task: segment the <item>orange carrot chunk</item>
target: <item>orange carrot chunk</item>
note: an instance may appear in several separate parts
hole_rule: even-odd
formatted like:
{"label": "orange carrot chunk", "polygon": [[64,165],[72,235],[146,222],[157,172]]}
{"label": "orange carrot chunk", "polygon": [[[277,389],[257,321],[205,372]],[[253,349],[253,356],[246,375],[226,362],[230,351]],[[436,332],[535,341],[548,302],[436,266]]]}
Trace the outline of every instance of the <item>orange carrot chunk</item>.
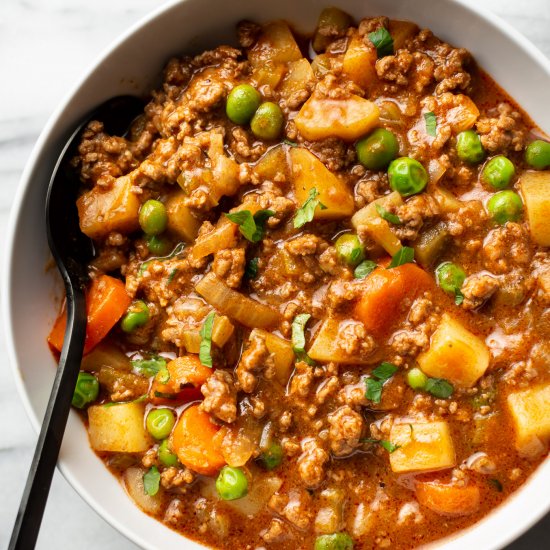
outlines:
{"label": "orange carrot chunk", "polygon": [[[89,352],[104,338],[125,312],[130,304],[131,299],[126,292],[124,283],[118,279],[106,275],[102,275],[92,281],[86,297],[87,311],[87,320],[86,337],[84,349],[84,354]],[[66,323],[66,311],[64,306],[51,331],[48,340],[50,346],[60,352],[63,345]]]}
{"label": "orange carrot chunk", "polygon": [[480,502],[480,489],[475,485],[458,486],[456,485],[446,484],[436,481],[429,481],[427,482],[417,482],[415,490],[418,502],[422,505],[441,515],[448,516],[459,516],[470,515],[478,510]]}
{"label": "orange carrot chunk", "polygon": [[226,463],[221,452],[220,445],[215,436],[220,428],[212,422],[209,414],[202,411],[198,405],[192,405],[183,412],[172,434],[172,448],[177,455],[180,462],[192,470],[203,475],[214,476]]}
{"label": "orange carrot chunk", "polygon": [[434,286],[434,282],[431,276],[415,264],[408,263],[392,269],[376,269],[364,280],[362,293],[354,309],[354,316],[364,324],[367,330],[377,338],[381,338],[388,335],[392,327],[400,321],[408,310],[413,301],[424,291]]}
{"label": "orange carrot chunk", "polygon": [[164,384],[160,383],[155,377],[151,386],[150,395],[150,401],[155,404],[169,404],[175,401],[188,402],[203,398],[199,388],[208,378],[214,370],[205,366],[201,363],[197,355],[186,355],[175,359],[169,362],[166,367],[170,376],[168,381]]}

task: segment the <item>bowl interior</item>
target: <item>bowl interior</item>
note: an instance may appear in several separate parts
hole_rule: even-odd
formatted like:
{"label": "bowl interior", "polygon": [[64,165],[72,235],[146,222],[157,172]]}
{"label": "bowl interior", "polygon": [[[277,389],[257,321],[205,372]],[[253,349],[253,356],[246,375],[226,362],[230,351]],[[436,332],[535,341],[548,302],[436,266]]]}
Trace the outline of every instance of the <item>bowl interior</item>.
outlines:
{"label": "bowl interior", "polygon": [[[371,0],[367,3],[359,0],[339,0],[335,2],[316,0],[279,0],[267,3],[250,0],[231,2],[224,0],[188,0],[163,7],[137,25],[106,51],[51,118],[40,138],[26,168],[14,206],[8,236],[8,250],[3,289],[7,340],[17,384],[33,425],[39,429],[53,378],[55,365],[46,344],[46,338],[56,314],[56,302],[63,292],[55,267],[45,268],[50,259],[45,236],[44,202],[47,183],[61,146],[78,120],[91,108],[113,95],[146,92],[154,85],[165,63],[171,55],[197,52],[222,43],[235,42],[235,24],[244,18],[262,21],[281,18],[289,20],[300,30],[312,31],[321,8],[334,3],[357,17],[382,14],[399,19],[409,19],[431,29],[443,39],[470,50],[481,65],[506,89],[543,129],[550,131],[550,111],[547,107],[547,91],[550,87],[550,62],[515,31],[495,18],[456,0]],[[186,540],[138,510],[89,447],[86,432],[79,418],[72,412],[60,457],[60,467],[73,486],[103,517],[136,543],[145,548],[169,547],[200,548],[197,544]],[[541,517],[550,506],[550,495],[544,488],[550,486],[550,466],[542,465],[533,478],[506,504],[477,525],[446,544],[446,549],[463,548],[468,544],[485,549],[502,547]]]}

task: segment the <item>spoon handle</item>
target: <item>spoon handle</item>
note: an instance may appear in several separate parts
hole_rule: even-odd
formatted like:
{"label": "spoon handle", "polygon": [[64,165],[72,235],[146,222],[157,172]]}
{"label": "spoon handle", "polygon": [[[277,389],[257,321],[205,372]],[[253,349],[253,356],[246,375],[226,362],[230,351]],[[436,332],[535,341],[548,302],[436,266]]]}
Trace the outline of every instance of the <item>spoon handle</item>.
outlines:
{"label": "spoon handle", "polygon": [[30,550],[35,547],[50,487],[71,405],[71,401],[79,371],[84,346],[86,327],[86,306],[84,293],[81,288],[74,288],[70,283],[66,285],[67,297],[67,321],[63,346],[58,367],[30,469],[9,544],[8,550]]}

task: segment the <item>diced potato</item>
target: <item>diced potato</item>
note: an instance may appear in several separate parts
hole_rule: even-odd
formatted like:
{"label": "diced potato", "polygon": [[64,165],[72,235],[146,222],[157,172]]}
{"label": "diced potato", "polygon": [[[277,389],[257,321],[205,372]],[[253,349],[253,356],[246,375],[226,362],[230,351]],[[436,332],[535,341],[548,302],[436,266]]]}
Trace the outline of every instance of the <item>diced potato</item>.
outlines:
{"label": "diced potato", "polygon": [[89,372],[98,372],[103,367],[111,367],[119,371],[131,371],[131,363],[129,358],[116,345],[103,341],[98,344],[91,352],[83,357],[81,364],[81,370]]}
{"label": "diced potato", "polygon": [[416,497],[419,503],[441,515],[446,516],[462,516],[474,514],[479,508],[480,500],[480,489],[474,484],[463,485],[442,483],[438,481],[427,481],[425,482],[417,482],[415,486]]}
{"label": "diced potato", "polygon": [[343,364],[372,364],[378,360],[378,356],[371,353],[367,355],[360,353],[349,354],[339,345],[339,337],[345,330],[347,326],[354,323],[354,321],[339,321],[335,319],[326,319],[322,324],[315,336],[310,348],[307,353],[314,360],[325,362],[331,361]]}
{"label": "diced potato", "polygon": [[307,90],[310,84],[316,79],[312,69],[311,65],[307,59],[303,58],[299,60],[288,63],[288,71],[278,89],[282,97],[289,98],[295,94],[303,90]]}
{"label": "diced potato", "polygon": [[378,80],[375,65],[377,58],[377,51],[374,45],[369,40],[365,40],[357,34],[354,34],[349,42],[343,61],[343,72],[356,84],[360,87],[366,89]]}
{"label": "diced potato", "polygon": [[402,247],[402,243],[393,232],[388,222],[380,217],[376,209],[377,204],[387,209],[401,206],[403,202],[401,195],[395,191],[370,203],[355,213],[351,220],[353,225],[357,230],[361,225],[367,230],[373,240],[380,245],[392,256]]}
{"label": "diced potato", "polygon": [[183,200],[186,195],[184,191],[178,191],[169,197],[165,204],[168,217],[168,230],[178,238],[188,243],[193,242],[197,236],[201,223],[198,219],[194,217],[189,208],[183,204]]}
{"label": "diced potato", "polygon": [[259,329],[254,329],[250,335],[251,339],[255,334],[259,334],[264,337],[266,346],[270,353],[274,354],[275,377],[278,382],[283,385],[287,383],[293,368],[295,356],[291,342],[266,331]]}
{"label": "diced potato", "polygon": [[315,188],[319,194],[316,198],[327,208],[323,209],[319,207],[315,210],[314,219],[336,219],[351,215],[354,209],[354,202],[353,195],[344,182],[326,168],[324,164],[314,155],[305,148],[293,147],[290,151],[290,155],[292,167],[292,177],[296,201],[300,207],[308,198],[311,189]]}
{"label": "diced potato", "polygon": [[284,63],[298,60],[302,58],[302,54],[287,24],[283,21],[275,21],[268,24],[264,27],[258,40],[248,53],[248,57],[250,62],[253,67],[258,67],[270,62],[275,63]]}
{"label": "diced potato", "polygon": [[520,184],[521,192],[526,208],[530,231],[532,237],[535,242],[542,246],[550,246],[550,171],[528,171],[522,174]]}
{"label": "diced potato", "polygon": [[423,267],[428,268],[433,265],[445,247],[449,239],[449,234],[445,222],[441,222],[422,232],[419,236],[413,247],[415,251],[415,258]]}
{"label": "diced potato", "polygon": [[353,95],[347,99],[338,99],[322,98],[312,95],[303,106],[294,120],[297,128],[304,138],[313,141],[320,140],[330,137],[338,137],[346,141],[352,141],[366,134],[377,126],[379,122],[379,110],[376,104],[366,99]]}
{"label": "diced potato", "polygon": [[432,336],[429,349],[418,356],[417,361],[423,372],[429,376],[446,379],[458,387],[467,388],[472,387],[485,372],[489,365],[490,357],[490,352],[484,341],[465,328],[462,324],[452,318],[448,314],[444,314],[438,327]]}
{"label": "diced potato", "polygon": [[404,47],[407,40],[413,37],[418,33],[419,29],[418,25],[409,21],[393,20],[389,20],[388,30],[393,39],[394,47],[394,52]]}
{"label": "diced potato", "polygon": [[147,470],[137,467],[130,467],[124,472],[123,477],[124,484],[129,495],[144,512],[151,514],[157,514],[161,511],[163,502],[162,487],[156,495],[151,496],[145,492],[144,488],[143,477]]}
{"label": "diced potato", "polygon": [[352,23],[351,17],[345,12],[335,7],[330,7],[323,9],[320,13],[316,31],[312,41],[312,46],[315,52],[323,52],[331,42],[337,37],[345,35],[346,31]]}
{"label": "diced potato", "polygon": [[115,181],[112,187],[106,190],[96,186],[91,190],[84,193],[77,201],[81,231],[90,238],[97,239],[107,236],[110,232],[130,233],[138,229],[139,225],[138,219],[140,202],[136,194],[132,192],[133,185],[130,176],[122,176]]}
{"label": "diced potato", "polygon": [[516,435],[516,447],[520,454],[527,456],[535,456],[544,452],[550,436],[550,385],[547,384],[510,394],[507,399],[507,404],[514,424]]}
{"label": "diced potato", "polygon": [[275,89],[279,84],[283,78],[286,72],[286,64],[280,63],[266,62],[266,63],[255,68],[252,74],[252,81],[259,90],[263,86],[268,86],[272,89]]}
{"label": "diced potato", "polygon": [[254,171],[261,180],[277,181],[278,176],[283,175],[287,180],[290,173],[290,169],[287,152],[288,147],[282,145],[278,145],[268,150],[257,162],[254,166]]}
{"label": "diced potato", "polygon": [[464,206],[464,202],[455,197],[451,192],[445,189],[439,187],[435,187],[432,193],[439,205],[442,212],[444,213],[457,212]]}
{"label": "diced potato", "polygon": [[399,447],[389,455],[392,472],[398,473],[435,471],[454,467],[456,463],[455,451],[448,424],[442,421],[424,423],[394,423],[390,433],[390,442]]}
{"label": "diced potato", "polygon": [[144,426],[144,403],[130,402],[113,405],[102,405],[90,406],[88,410],[89,430],[89,437],[92,448],[96,451],[131,453],[143,452],[150,448],[153,442]]}
{"label": "diced potato", "polygon": [[332,66],[331,61],[332,57],[328,54],[319,54],[312,60],[311,65],[314,75],[318,78],[320,78],[330,71]]}
{"label": "diced potato", "polygon": [[340,488],[334,488],[330,487],[321,491],[320,495],[321,506],[315,518],[315,533],[326,534],[337,532],[342,529],[344,517],[344,505],[346,500],[346,496],[344,490]]}
{"label": "diced potato", "polygon": [[436,114],[442,116],[447,124],[451,127],[452,132],[456,135],[461,132],[472,128],[477,120],[480,114],[479,110],[471,98],[462,94],[451,95],[453,101],[450,103],[445,102],[442,106],[440,103],[440,110],[436,110]]}

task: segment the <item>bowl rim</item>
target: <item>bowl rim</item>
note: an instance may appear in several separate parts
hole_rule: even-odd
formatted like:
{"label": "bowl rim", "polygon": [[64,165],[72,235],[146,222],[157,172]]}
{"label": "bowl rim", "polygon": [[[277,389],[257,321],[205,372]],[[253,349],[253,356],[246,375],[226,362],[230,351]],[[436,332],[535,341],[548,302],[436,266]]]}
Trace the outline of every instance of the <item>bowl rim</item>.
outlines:
{"label": "bowl rim", "polygon": [[[130,38],[153,21],[188,0],[168,0],[159,6],[151,9],[104,47],[84,69],[69,88],[48,118],[35,143],[22,171],[11,206],[6,230],[4,260],[1,273],[0,301],[2,319],[4,326],[7,355],[17,391],[33,429],[38,435],[42,420],[35,415],[18,363],[11,317],[14,306],[11,293],[12,283],[11,261],[15,252],[15,239],[22,207],[30,186],[30,175],[53,129],[70,103],[99,65],[114,51]],[[550,59],[524,35],[499,15],[473,0],[445,0],[449,3],[456,4],[502,33],[514,43],[515,47],[521,49],[550,75]],[[132,531],[130,527],[108,513],[98,501],[93,497],[73,474],[63,459],[59,459],[57,467],[63,476],[82,499],[89,505],[92,510],[129,540],[141,548],[155,550],[155,548]],[[550,509],[550,500],[534,513],[517,521],[514,527],[509,527],[496,534],[494,543],[484,550],[497,550],[514,541],[539,521]],[[454,549],[460,548],[454,544],[460,541],[462,534],[472,530],[479,522],[461,530],[444,539]],[[496,513],[507,505],[529,482],[528,481],[488,514],[481,521]],[[182,539],[194,543],[197,548],[204,547],[199,541],[188,539],[182,535]],[[428,547],[438,547],[438,541],[433,541]],[[531,474],[530,479],[537,475],[537,470]],[[540,470],[542,464],[536,469]]]}

